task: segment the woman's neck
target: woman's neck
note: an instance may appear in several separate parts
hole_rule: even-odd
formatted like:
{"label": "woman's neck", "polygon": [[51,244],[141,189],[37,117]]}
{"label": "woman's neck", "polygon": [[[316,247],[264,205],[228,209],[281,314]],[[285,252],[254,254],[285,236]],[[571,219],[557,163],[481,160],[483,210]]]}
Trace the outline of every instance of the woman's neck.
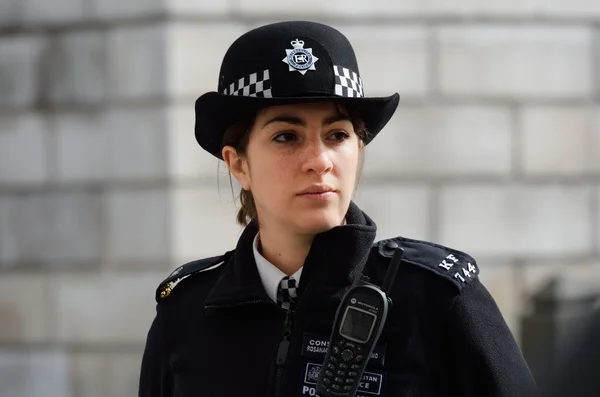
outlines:
{"label": "woman's neck", "polygon": [[302,267],[309,252],[314,236],[315,235],[300,235],[291,233],[287,231],[274,230],[272,227],[260,228],[259,245],[262,256],[287,275],[291,276]]}

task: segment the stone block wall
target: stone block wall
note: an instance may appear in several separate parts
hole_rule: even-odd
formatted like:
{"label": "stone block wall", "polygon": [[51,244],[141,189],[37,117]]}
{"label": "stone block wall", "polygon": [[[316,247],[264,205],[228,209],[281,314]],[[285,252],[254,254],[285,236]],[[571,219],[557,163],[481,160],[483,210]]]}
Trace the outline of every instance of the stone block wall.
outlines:
{"label": "stone block wall", "polygon": [[521,320],[530,310],[530,297],[555,273],[575,280],[576,288],[600,287],[600,103],[599,99],[600,33],[600,2],[593,0],[542,0],[487,2],[468,0],[398,0],[284,2],[273,0],[5,0],[0,3],[0,397],[104,397],[136,395],[141,350],[154,312],[154,288],[170,271],[184,261],[223,252],[234,244],[240,229],[234,224],[235,208],[225,167],[200,150],[193,137],[193,101],[200,93],[214,89],[222,55],[232,41],[247,29],[272,21],[301,18],[327,22],[341,29],[355,44],[367,95],[402,94],[401,107],[389,126],[368,148],[363,180],[355,199],[379,224],[379,238],[397,235],[434,240],[473,253],[481,266],[483,280],[493,294],[516,335],[521,335]]}

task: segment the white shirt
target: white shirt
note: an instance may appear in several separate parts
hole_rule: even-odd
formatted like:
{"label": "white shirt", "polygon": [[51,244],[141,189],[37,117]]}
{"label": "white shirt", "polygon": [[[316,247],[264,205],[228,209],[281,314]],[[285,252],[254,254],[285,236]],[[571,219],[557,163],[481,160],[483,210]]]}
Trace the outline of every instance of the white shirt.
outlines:
{"label": "white shirt", "polygon": [[[277,289],[282,279],[287,276],[287,275],[261,255],[258,250],[258,239],[259,235],[258,232],[253,241],[253,252],[258,271],[267,295],[277,304]],[[296,286],[299,287],[300,279],[303,268],[302,267],[291,276],[296,282]]]}

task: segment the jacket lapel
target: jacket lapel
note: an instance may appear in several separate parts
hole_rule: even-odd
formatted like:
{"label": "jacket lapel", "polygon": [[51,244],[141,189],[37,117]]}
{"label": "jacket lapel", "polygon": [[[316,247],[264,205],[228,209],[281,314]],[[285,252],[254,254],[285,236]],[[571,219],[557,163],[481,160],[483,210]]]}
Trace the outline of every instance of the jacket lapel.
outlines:
{"label": "jacket lapel", "polygon": [[[346,224],[338,226],[316,236],[304,264],[301,282],[299,288],[300,306],[316,304],[337,305],[345,291],[361,277],[365,265],[376,234],[376,224],[351,201],[346,217]],[[258,230],[256,223],[252,222],[245,228],[229,261],[205,301],[205,308],[209,311],[253,305],[277,306],[266,294],[256,266],[252,248],[252,244]]]}

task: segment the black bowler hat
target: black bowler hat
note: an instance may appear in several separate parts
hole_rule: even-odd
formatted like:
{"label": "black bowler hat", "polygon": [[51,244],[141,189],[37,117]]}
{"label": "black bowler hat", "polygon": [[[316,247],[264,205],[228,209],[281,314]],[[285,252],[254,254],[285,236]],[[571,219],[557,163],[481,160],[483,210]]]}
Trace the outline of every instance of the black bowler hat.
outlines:
{"label": "black bowler hat", "polygon": [[388,97],[365,97],[363,84],[354,51],[349,41],[342,33],[331,27],[320,23],[300,21],[290,21],[271,24],[254,29],[241,36],[230,46],[223,59],[219,77],[218,90],[206,93],[197,99],[195,105],[195,136],[201,147],[221,160],[222,138],[227,128],[242,120],[255,114],[257,110],[269,106],[328,100],[337,100],[343,103],[348,110],[362,119],[368,131],[367,144],[371,141],[391,119],[399,103],[399,95],[396,93]]}

